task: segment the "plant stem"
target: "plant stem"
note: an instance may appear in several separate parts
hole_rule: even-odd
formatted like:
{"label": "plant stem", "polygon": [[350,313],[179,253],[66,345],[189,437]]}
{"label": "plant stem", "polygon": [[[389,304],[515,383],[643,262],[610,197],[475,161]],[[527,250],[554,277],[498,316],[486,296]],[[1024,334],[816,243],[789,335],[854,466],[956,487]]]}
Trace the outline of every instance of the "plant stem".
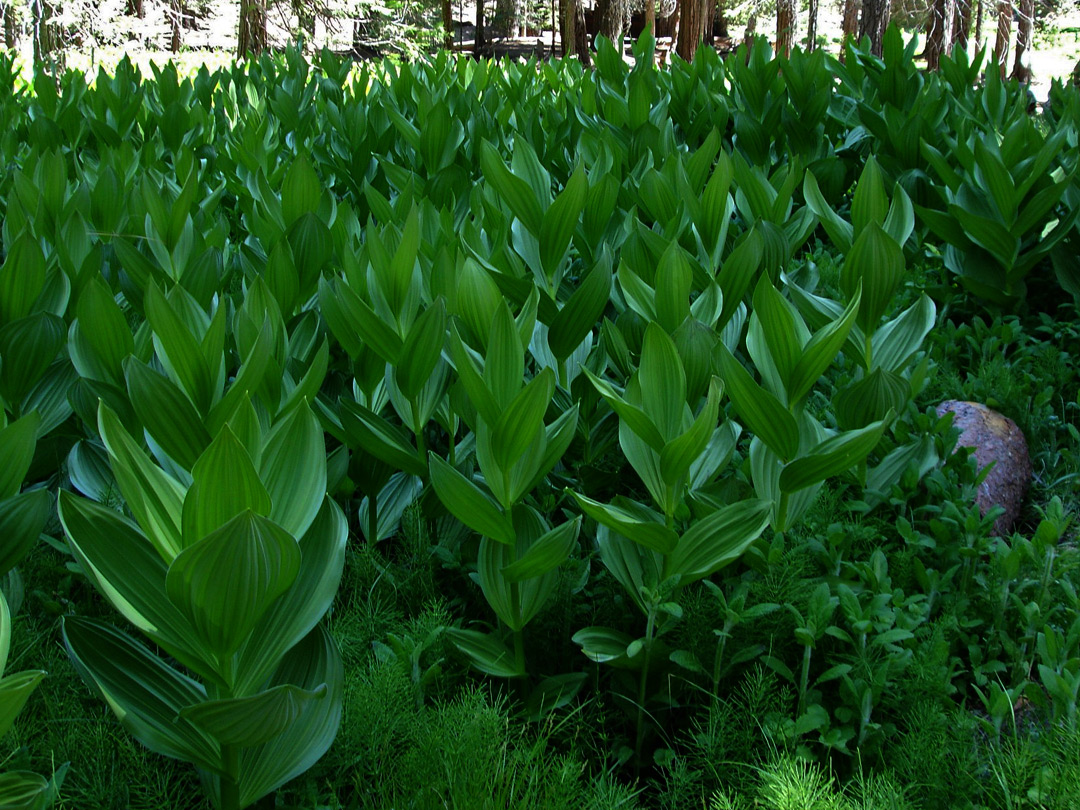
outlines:
{"label": "plant stem", "polygon": [[805,710],[806,695],[808,688],[808,682],[812,651],[811,646],[807,645],[804,648],[804,653],[800,683],[797,717],[801,717]]}
{"label": "plant stem", "polygon": [[378,540],[378,516],[377,493],[373,493],[368,495],[368,503],[369,507],[368,520],[367,539],[369,548],[374,548]]}
{"label": "plant stem", "polygon": [[240,805],[239,782],[238,784],[240,751],[237,746],[223,745],[221,750],[225,772],[229,775],[220,778],[220,788],[221,810],[239,810]]}
{"label": "plant stem", "polygon": [[645,655],[639,683],[638,706],[636,726],[635,760],[638,768],[640,766],[642,749],[644,738],[644,726],[645,704],[647,692],[647,681],[650,664],[653,637],[655,629],[655,611],[651,606],[648,615],[645,639]]}

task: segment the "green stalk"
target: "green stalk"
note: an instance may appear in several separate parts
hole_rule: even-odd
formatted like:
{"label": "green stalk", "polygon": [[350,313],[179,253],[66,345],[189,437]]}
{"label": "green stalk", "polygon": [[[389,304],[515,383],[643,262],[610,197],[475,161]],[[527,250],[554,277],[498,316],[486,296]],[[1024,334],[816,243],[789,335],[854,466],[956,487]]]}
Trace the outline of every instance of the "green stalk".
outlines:
{"label": "green stalk", "polygon": [[369,548],[374,548],[378,540],[378,516],[377,493],[373,493],[368,495],[369,508],[367,538]]}
{"label": "green stalk", "polygon": [[[513,630],[513,638],[515,661],[515,667],[519,673],[526,673],[525,663],[525,654],[523,638],[523,632],[520,628]],[[510,585],[510,599],[516,623],[520,624],[520,583],[513,581]]]}
{"label": "green stalk", "polygon": [[228,775],[220,778],[220,788],[221,810],[240,810],[240,799],[238,778],[239,772],[240,751],[238,747],[233,745],[221,746],[224,769]]}
{"label": "green stalk", "polygon": [[781,493],[777,509],[776,531],[783,532],[786,528],[787,513],[788,509],[789,493]]}
{"label": "green stalk", "polygon": [[805,710],[806,694],[808,690],[809,673],[811,660],[812,650],[810,645],[804,646],[804,654],[800,682],[797,717],[801,717]]}
{"label": "green stalk", "polygon": [[726,643],[730,629],[725,622],[724,634],[720,637],[714,659],[712,687],[712,694],[714,706],[717,701],[722,661],[726,647]]}
{"label": "green stalk", "polygon": [[644,740],[644,726],[645,704],[647,692],[647,679],[650,666],[653,636],[655,629],[655,610],[650,606],[645,637],[645,657],[639,682],[638,705],[636,724],[635,760],[638,768],[640,765],[642,748]]}

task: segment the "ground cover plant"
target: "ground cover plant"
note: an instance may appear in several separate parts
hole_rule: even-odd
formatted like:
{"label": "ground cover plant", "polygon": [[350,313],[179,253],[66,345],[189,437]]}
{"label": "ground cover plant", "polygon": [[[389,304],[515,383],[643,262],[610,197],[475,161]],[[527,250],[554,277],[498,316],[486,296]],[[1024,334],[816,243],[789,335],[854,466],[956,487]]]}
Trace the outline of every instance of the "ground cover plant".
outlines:
{"label": "ground cover plant", "polygon": [[[643,38],[634,68],[601,41],[593,71],[572,62],[504,64],[439,57],[415,64],[351,64],[326,53],[311,63],[294,52],[182,78],[173,67],[20,82],[12,64],[0,61],[0,259],[0,522],[17,674],[0,682],[13,751],[7,767],[27,806],[406,807],[1071,807],[1076,803],[1080,645],[1074,517],[1080,458],[1075,254],[1080,107],[1073,87],[1057,85],[1051,114],[1031,116],[1024,91],[959,53],[924,75],[894,29],[880,58],[852,45],[843,64],[820,52],[774,56],[763,41],[722,61],[712,50],[659,71]],[[1036,479],[1021,523],[1003,538],[972,503],[981,475],[934,404],[944,398],[980,398],[1020,422],[1031,442]]]}

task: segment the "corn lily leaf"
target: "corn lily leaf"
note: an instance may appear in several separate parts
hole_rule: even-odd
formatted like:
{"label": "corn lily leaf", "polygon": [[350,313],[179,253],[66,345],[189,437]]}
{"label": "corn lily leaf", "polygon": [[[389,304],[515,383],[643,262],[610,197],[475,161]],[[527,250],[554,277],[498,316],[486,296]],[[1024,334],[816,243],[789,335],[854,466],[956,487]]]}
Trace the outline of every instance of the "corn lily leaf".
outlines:
{"label": "corn lily leaf", "polygon": [[194,406],[181,389],[165,376],[154,371],[134,357],[129,357],[123,365],[130,399],[137,416],[158,445],[184,469],[191,470],[211,442],[211,438]]}
{"label": "corn lily leaf", "polygon": [[564,188],[543,215],[538,235],[541,263],[545,274],[550,281],[554,280],[558,268],[565,256],[585,204],[589,186],[583,167],[578,166],[570,176]]}
{"label": "corn lily leaf", "polygon": [[789,380],[789,405],[794,406],[801,405],[819,379],[834,361],[843,348],[860,312],[862,300],[862,287],[860,283],[847,307],[837,319],[817,331],[804,347]]}
{"label": "corn lily leaf", "polygon": [[783,459],[791,458],[798,452],[799,440],[799,428],[793,416],[775,396],[757,384],[722,343],[717,345],[717,350],[726,391],[745,426]]}
{"label": "corn lily leaf", "polygon": [[[51,365],[65,344],[68,330],[63,320],[52,313],[39,312],[17,321],[6,324],[0,331],[0,357],[4,358],[0,377],[0,394],[9,402],[21,402],[49,370]],[[69,355],[73,356],[73,350],[69,348]],[[28,413],[30,409],[23,408],[23,412]],[[49,431],[43,430],[42,435]]]}
{"label": "corn lily leaf", "polygon": [[512,583],[543,575],[557,568],[569,555],[576,543],[582,518],[578,517],[547,532],[534,542],[521,557],[501,569],[500,573],[505,580]]}
{"label": "corn lily leaf", "polygon": [[621,422],[626,424],[629,429],[652,449],[658,453],[662,451],[666,443],[661,433],[655,424],[642,408],[631,404],[621,395],[615,389],[610,383],[596,376],[587,369],[583,369],[584,373],[592,383],[598,392],[619,417]]}
{"label": "corn lily leaf", "polygon": [[545,368],[516,395],[503,412],[491,435],[492,452],[495,462],[501,470],[509,470],[533,443],[536,435],[544,429],[543,419],[555,388],[555,376],[550,368]]}
{"label": "corn lily leaf", "polygon": [[41,775],[28,771],[10,771],[0,775],[0,807],[16,810],[42,810],[52,805],[55,800],[55,795],[52,784]]}
{"label": "corn lily leaf", "polygon": [[351,446],[360,448],[394,468],[415,475],[427,477],[427,466],[417,453],[405,431],[372,412],[364,406],[350,399],[342,398],[340,402],[341,423]]}
{"label": "corn lily leaf", "polygon": [[183,389],[201,414],[207,413],[212,403],[213,376],[198,342],[184,321],[154,283],[148,287],[144,304],[148,321],[154,334],[154,341],[158,357],[169,376]]}
{"label": "corn lily leaf", "polygon": [[323,683],[313,689],[306,689],[290,684],[283,684],[247,697],[205,701],[182,709],[180,715],[224,745],[234,745],[246,748],[260,745],[287,731],[300,715],[308,701],[326,699],[328,691],[327,685]]}
{"label": "corn lily leaf", "polygon": [[822,482],[847,470],[866,459],[880,440],[887,420],[881,420],[860,429],[841,433],[824,440],[809,453],[788,463],[780,474],[779,485],[782,492],[791,493]]}
{"label": "corn lily leaf", "polygon": [[515,534],[512,522],[493,500],[459,472],[436,455],[429,453],[429,469],[431,482],[440,500],[453,516],[473,530],[498,542],[509,544],[514,542]]}
{"label": "corn lily leaf", "polygon": [[431,376],[439,359],[446,339],[447,321],[445,303],[441,296],[419,316],[412,326],[403,346],[400,363],[395,370],[397,383],[404,396],[410,400],[416,400],[424,385]]}
{"label": "corn lily leaf", "polygon": [[453,645],[468,658],[471,665],[482,673],[495,677],[510,678],[522,677],[526,674],[515,663],[514,655],[504,643],[495,636],[471,630],[454,628],[448,631],[448,635]]}
{"label": "corn lily leaf", "polygon": [[326,458],[325,439],[317,418],[305,401],[275,424],[266,436],[259,463],[259,475],[271,499],[270,518],[294,537],[300,537],[306,532],[322,506],[326,490]]}
{"label": "corn lily leaf", "polygon": [[661,523],[645,519],[639,514],[617,505],[600,503],[576,492],[567,490],[575,499],[584,513],[602,525],[647,548],[663,554],[669,553],[675,549],[679,536],[671,529]]}
{"label": "corn lily leaf", "polygon": [[713,378],[705,404],[689,428],[680,436],[667,443],[661,452],[659,460],[661,476],[668,486],[673,486],[685,476],[709,443],[717,424],[718,412],[722,385],[717,378]]}
{"label": "corn lily leaf", "polygon": [[[76,344],[84,349],[75,355],[85,359],[86,371],[91,371],[94,378],[117,384],[123,379],[122,361],[135,350],[131,330],[112,293],[100,278],[94,278],[80,292],[77,307],[79,340]],[[85,372],[79,363],[80,374]]]}
{"label": "corn lily leaf", "polygon": [[606,663],[615,665],[628,663],[627,649],[633,640],[628,634],[609,628],[597,626],[591,626],[578,631],[571,639],[580,646],[585,656],[596,663]]}
{"label": "corn lily leaf", "polygon": [[200,684],[167,665],[141,644],[103,623],[79,617],[66,616],[62,625],[64,640],[70,658],[83,680],[108,703],[124,727],[142,743],[155,752],[192,763],[210,772],[220,772],[222,767],[220,747],[216,741],[180,716],[181,710],[206,699],[206,692]]}
{"label": "corn lily leaf", "polygon": [[4,575],[20,562],[25,555],[37,542],[52,512],[52,497],[48,490],[39,489],[21,493],[0,501],[0,576]]}
{"label": "corn lily leaf", "polygon": [[665,578],[678,576],[681,585],[709,576],[739,558],[760,535],[769,522],[772,503],[758,499],[743,501],[724,507],[697,521],[682,535],[676,548],[667,558],[665,564]]}
{"label": "corn lily leaf", "polygon": [[37,441],[37,433],[41,420],[37,413],[30,413],[0,429],[0,499],[6,499],[18,493],[32,462]]}
{"label": "corn lily leaf", "polygon": [[201,642],[223,660],[234,653],[276,599],[288,590],[297,577],[301,562],[301,552],[297,541],[278,525],[248,509],[178,554],[170,565],[166,576],[165,589],[169,599],[191,622]]}
{"label": "corn lily leaf", "polygon": [[557,360],[564,361],[574,352],[599,320],[610,299],[612,280],[610,256],[605,253],[606,260],[601,260],[585,277],[566,303],[551,322],[548,332],[548,346]]}

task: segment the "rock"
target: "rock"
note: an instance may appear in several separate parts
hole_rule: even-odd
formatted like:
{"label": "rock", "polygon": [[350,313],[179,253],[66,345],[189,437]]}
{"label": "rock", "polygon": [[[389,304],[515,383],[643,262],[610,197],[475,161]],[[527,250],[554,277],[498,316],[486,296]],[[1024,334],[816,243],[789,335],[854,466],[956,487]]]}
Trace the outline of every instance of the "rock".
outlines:
{"label": "rock", "polygon": [[995,521],[993,533],[999,536],[1010,532],[1019,514],[1022,501],[1031,480],[1032,470],[1027,444],[1023,433],[1013,421],[980,403],[949,400],[938,405],[936,411],[939,417],[951,411],[954,415],[953,425],[962,431],[958,445],[973,448],[979,471],[993,462],[994,466],[979,487],[976,498],[981,514],[985,515],[993,506],[1002,506],[1006,512]]}

